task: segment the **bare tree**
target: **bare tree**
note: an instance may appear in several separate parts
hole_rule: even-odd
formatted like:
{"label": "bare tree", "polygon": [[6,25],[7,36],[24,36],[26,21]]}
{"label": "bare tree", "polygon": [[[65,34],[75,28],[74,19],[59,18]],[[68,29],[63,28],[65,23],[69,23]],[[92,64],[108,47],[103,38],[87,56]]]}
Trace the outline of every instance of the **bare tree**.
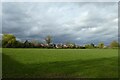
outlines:
{"label": "bare tree", "polygon": [[52,42],[52,36],[48,35],[49,36],[46,36],[45,40],[48,45]]}

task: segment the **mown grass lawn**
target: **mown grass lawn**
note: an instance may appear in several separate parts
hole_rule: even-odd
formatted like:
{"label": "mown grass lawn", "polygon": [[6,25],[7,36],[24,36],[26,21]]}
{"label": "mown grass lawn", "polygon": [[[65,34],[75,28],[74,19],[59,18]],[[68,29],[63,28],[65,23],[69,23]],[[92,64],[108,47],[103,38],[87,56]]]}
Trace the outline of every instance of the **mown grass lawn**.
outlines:
{"label": "mown grass lawn", "polygon": [[116,49],[10,49],[4,48],[2,53],[3,61],[3,78],[34,78],[55,77],[71,77],[88,78],[117,78],[118,76],[118,50]]}

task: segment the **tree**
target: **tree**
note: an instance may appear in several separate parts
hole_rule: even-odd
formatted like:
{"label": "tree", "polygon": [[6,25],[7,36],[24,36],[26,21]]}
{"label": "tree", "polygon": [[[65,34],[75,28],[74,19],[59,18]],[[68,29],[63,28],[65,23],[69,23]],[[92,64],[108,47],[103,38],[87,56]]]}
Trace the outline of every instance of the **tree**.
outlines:
{"label": "tree", "polygon": [[5,47],[15,47],[16,39],[16,37],[12,34],[3,34],[2,39],[2,46]]}
{"label": "tree", "polygon": [[24,48],[32,48],[33,47],[32,43],[30,43],[27,39],[24,43]]}
{"label": "tree", "polygon": [[52,41],[52,38],[49,34],[45,39],[46,42],[49,46]]}
{"label": "tree", "polygon": [[91,49],[94,48],[94,44],[92,43],[91,44],[87,44],[86,43],[85,48]]}
{"label": "tree", "polygon": [[90,46],[94,48],[95,47],[94,43],[89,44],[92,45]]}
{"label": "tree", "polygon": [[110,45],[111,48],[119,47],[119,43],[118,42],[114,40],[114,41],[111,42]]}
{"label": "tree", "polygon": [[99,49],[100,48],[104,48],[104,43],[102,42],[98,44]]}
{"label": "tree", "polygon": [[24,46],[24,44],[22,42],[18,41],[16,41],[15,44],[16,48],[23,48]]}
{"label": "tree", "polygon": [[85,48],[89,48],[89,46],[91,45],[87,44],[86,43]]}

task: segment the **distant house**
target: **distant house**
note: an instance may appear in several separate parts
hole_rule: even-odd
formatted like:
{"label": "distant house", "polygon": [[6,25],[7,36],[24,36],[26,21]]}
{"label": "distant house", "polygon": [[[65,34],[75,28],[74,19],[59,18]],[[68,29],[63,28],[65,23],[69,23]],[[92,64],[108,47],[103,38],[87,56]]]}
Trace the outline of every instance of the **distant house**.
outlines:
{"label": "distant house", "polygon": [[63,45],[61,44],[56,44],[56,48],[63,48]]}
{"label": "distant house", "polygon": [[69,47],[65,44],[64,43],[63,48],[67,48]]}

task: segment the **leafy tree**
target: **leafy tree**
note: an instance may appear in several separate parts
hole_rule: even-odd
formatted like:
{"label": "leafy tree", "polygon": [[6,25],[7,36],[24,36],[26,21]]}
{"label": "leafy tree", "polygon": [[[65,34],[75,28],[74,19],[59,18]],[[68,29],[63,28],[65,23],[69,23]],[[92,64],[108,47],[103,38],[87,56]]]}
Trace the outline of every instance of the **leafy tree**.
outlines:
{"label": "leafy tree", "polygon": [[114,41],[111,42],[110,45],[111,48],[119,47],[119,43],[118,42],[114,40]]}
{"label": "leafy tree", "polygon": [[100,48],[104,48],[104,43],[102,42],[98,44],[99,49]]}
{"label": "leafy tree", "polygon": [[12,34],[3,34],[2,39],[2,46],[5,47],[15,47],[16,39],[16,37]]}
{"label": "leafy tree", "polygon": [[16,41],[15,44],[16,48],[23,48],[24,46],[24,44],[22,42],[18,41]]}

